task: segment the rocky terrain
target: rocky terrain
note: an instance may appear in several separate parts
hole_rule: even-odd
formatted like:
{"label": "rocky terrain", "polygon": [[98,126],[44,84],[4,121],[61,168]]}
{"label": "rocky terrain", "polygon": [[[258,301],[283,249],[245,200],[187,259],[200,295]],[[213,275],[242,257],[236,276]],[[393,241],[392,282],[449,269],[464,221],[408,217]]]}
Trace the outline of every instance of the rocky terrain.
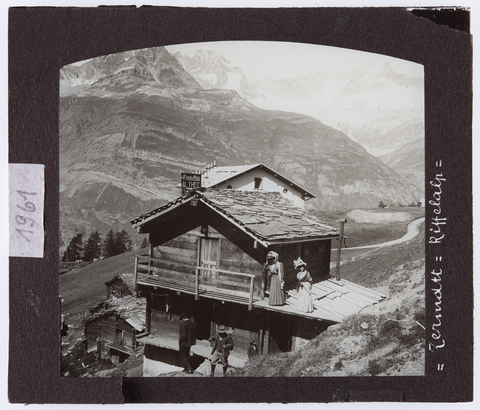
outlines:
{"label": "rocky terrain", "polygon": [[231,63],[221,54],[212,50],[198,50],[191,56],[177,52],[172,54],[181,64],[184,69],[205,89],[228,89],[236,91],[241,97],[247,100],[250,98],[259,98],[259,93],[251,83],[239,67],[235,66]]}
{"label": "rocky terrain", "polygon": [[216,159],[217,165],[238,165],[262,162],[302,185],[318,197],[308,203],[312,208],[333,209],[348,209],[377,206],[381,199],[386,203],[411,204],[423,196],[422,192],[343,133],[307,115],[261,109],[249,103],[235,91],[218,89],[204,90],[163,47],[131,51],[89,60],[65,67],[61,71],[60,128],[60,182],[61,228],[64,242],[69,240],[74,232],[83,232],[130,229],[129,220],[179,196],[180,173],[200,168]]}
{"label": "rocky terrain", "polygon": [[381,155],[379,158],[386,164],[399,173],[418,187],[424,189],[425,183],[425,173],[424,169],[425,161],[425,143],[423,139],[419,140],[413,140],[402,145],[387,154]]}

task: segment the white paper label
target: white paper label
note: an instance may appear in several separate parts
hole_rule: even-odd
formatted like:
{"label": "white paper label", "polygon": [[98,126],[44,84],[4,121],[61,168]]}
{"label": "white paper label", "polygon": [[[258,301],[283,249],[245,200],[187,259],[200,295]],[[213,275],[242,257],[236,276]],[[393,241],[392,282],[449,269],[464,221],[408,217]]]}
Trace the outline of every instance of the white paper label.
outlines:
{"label": "white paper label", "polygon": [[40,164],[9,164],[9,222],[10,226],[9,235],[9,255],[12,257],[29,257],[42,258],[44,255],[44,225],[43,221],[44,207],[44,165]]}

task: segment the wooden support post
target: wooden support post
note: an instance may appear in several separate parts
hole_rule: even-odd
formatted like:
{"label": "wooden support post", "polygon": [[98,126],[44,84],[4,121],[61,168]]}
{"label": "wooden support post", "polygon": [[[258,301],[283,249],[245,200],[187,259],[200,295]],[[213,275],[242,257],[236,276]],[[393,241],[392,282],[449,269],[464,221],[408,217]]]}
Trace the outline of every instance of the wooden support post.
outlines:
{"label": "wooden support post", "polygon": [[[148,256],[149,256],[148,266],[150,267],[152,264],[152,260],[151,260],[153,256],[153,245],[151,241],[149,244],[149,252]],[[150,268],[148,274],[152,274],[152,272]]]}
{"label": "wooden support post", "polygon": [[202,241],[202,237],[200,235],[197,240],[197,263],[196,274],[195,295],[195,299],[198,300],[199,298],[199,279],[201,264]]}
{"label": "wooden support post", "polygon": [[198,267],[196,268],[195,285],[195,300],[198,300],[199,298],[199,275],[200,267]]}
{"label": "wooden support post", "polygon": [[151,294],[152,293],[148,292],[146,294],[146,312],[145,331],[147,332],[151,332]]}
{"label": "wooden support post", "polygon": [[253,275],[250,279],[250,288],[249,301],[248,310],[252,310],[253,306],[253,299],[254,283],[254,279]]}
{"label": "wooden support post", "polygon": [[338,219],[338,221],[340,224],[339,236],[338,243],[338,247],[336,265],[336,280],[339,281],[340,279],[340,262],[341,248],[343,239],[344,225],[347,221],[346,219],[342,218]]}
{"label": "wooden support post", "polygon": [[137,283],[138,279],[138,266],[139,256],[135,256],[134,276],[134,289],[136,293],[138,291],[138,287]]}
{"label": "wooden support post", "polygon": [[264,349],[263,351],[265,355],[269,355],[270,353],[270,312],[266,310],[266,319],[264,323]]}

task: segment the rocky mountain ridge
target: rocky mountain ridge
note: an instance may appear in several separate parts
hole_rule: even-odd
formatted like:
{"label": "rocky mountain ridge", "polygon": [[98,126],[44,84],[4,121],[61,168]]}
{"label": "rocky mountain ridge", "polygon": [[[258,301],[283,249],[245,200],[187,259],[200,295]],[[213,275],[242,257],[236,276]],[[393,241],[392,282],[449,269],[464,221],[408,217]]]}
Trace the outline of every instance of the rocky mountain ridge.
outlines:
{"label": "rocky mountain ridge", "polygon": [[[423,191],[424,160],[418,161],[419,154],[412,160],[411,153],[405,146],[415,145],[420,147],[424,140],[424,123],[423,78],[396,72],[388,61],[376,67],[366,66],[346,72],[331,73],[323,72],[313,72],[293,78],[276,80],[266,77],[253,83],[240,71],[241,81],[226,81],[231,76],[238,75],[239,68],[235,67],[219,53],[209,50],[197,50],[192,57],[176,51],[175,56],[186,70],[205,88],[215,88],[232,89],[253,104],[262,108],[301,113],[311,116],[336,129],[340,130],[380,159],[391,158],[387,164]],[[207,55],[215,61],[213,65],[206,62]]]}

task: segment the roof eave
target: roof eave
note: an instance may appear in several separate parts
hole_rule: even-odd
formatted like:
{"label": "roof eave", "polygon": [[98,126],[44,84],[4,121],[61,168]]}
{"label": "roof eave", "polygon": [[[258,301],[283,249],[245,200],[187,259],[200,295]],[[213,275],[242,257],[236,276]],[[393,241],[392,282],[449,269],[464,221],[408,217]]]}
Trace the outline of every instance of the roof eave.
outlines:
{"label": "roof eave", "polygon": [[[145,219],[135,223],[133,222],[143,217],[142,216],[132,221],[132,228],[137,230],[139,232],[144,225],[153,220],[174,210],[190,201],[194,195],[194,191],[183,198],[183,201],[179,201],[171,206],[167,207],[163,210],[153,214]],[[151,213],[155,211],[149,212]]]}
{"label": "roof eave", "polygon": [[271,239],[267,241],[269,245],[276,245],[293,243],[306,242],[320,241],[325,240],[329,240],[339,238],[339,234],[335,235],[322,236],[302,237],[293,238],[279,239]]}
{"label": "roof eave", "polygon": [[298,184],[290,180],[290,179],[275,171],[273,169],[262,163],[261,163],[257,166],[264,169],[265,169],[276,177],[278,177],[283,180],[287,182],[290,186],[294,187],[304,195],[309,197],[309,199],[314,198],[315,198],[315,195],[304,188]]}

